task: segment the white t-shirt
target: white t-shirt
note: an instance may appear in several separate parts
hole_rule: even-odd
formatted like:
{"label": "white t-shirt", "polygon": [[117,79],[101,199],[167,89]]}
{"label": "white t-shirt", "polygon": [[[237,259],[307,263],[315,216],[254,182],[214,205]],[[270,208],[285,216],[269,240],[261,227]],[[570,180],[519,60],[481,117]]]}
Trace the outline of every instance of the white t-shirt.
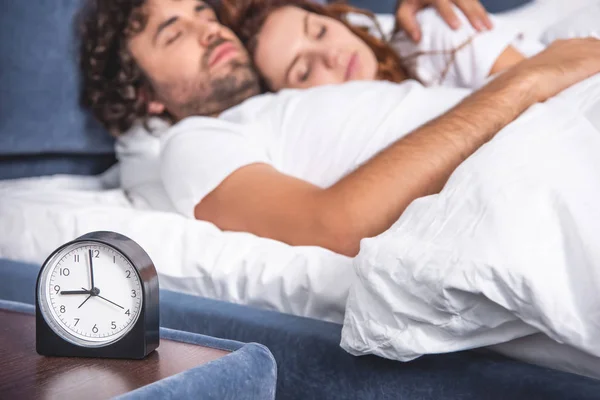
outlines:
{"label": "white t-shirt", "polygon": [[[255,97],[223,113],[219,118],[191,117],[174,126],[164,137],[162,146],[161,173],[163,184],[176,209],[184,215],[193,216],[194,207],[229,175],[241,167],[255,163],[266,163],[283,173],[306,181],[323,188],[330,186],[389,145],[424,123],[445,112],[471,92],[445,86],[477,87],[485,81],[495,60],[519,34],[498,24],[493,31],[476,35],[468,22],[463,23],[461,29],[454,31],[432,10],[426,10],[419,15],[423,33],[421,43],[409,49],[397,36],[394,41],[401,52],[415,50],[435,53],[445,49],[453,49],[473,36],[468,46],[462,47],[444,82],[444,87],[426,88],[415,81],[407,81],[400,84],[385,82],[353,82],[342,85],[318,87],[307,90],[285,90],[277,94],[266,94]],[[421,79],[425,82],[441,73],[446,67],[446,55],[442,53],[416,58]]]}
{"label": "white t-shirt", "polygon": [[468,20],[458,8],[453,7],[461,23],[460,28],[455,31],[441,18],[435,9],[425,9],[416,16],[422,32],[422,37],[419,43],[414,43],[405,33],[401,31],[392,36],[389,42],[401,57],[412,76],[416,78],[428,87],[438,85],[476,89],[482,86],[486,81],[495,62],[508,46],[512,45],[519,51],[528,57],[545,48],[539,41],[524,37],[517,29],[491,16],[494,28],[488,31],[478,32],[473,28]]}
{"label": "white t-shirt", "polygon": [[357,81],[341,85],[323,86],[306,90],[285,90],[275,94],[266,94],[254,97],[227,111],[218,118],[190,117],[173,126],[162,138],[161,173],[163,184],[176,209],[184,215],[193,216],[194,207],[229,175],[241,167],[255,163],[266,163],[283,173],[309,182],[323,188],[330,186],[399,138],[446,111],[471,92],[467,90],[440,87],[426,88],[412,80],[400,84],[378,81]]}

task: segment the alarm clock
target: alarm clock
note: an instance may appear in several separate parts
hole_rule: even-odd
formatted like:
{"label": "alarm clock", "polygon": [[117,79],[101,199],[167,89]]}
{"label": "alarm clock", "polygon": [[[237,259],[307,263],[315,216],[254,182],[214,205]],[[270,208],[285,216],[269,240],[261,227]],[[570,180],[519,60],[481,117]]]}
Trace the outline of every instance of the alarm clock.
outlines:
{"label": "alarm clock", "polygon": [[39,272],[36,288],[36,349],[39,355],[139,359],[144,358],[159,346],[159,286],[157,272],[149,256],[136,242],[125,236],[114,232],[101,231],[89,233],[59,247],[46,259]]}

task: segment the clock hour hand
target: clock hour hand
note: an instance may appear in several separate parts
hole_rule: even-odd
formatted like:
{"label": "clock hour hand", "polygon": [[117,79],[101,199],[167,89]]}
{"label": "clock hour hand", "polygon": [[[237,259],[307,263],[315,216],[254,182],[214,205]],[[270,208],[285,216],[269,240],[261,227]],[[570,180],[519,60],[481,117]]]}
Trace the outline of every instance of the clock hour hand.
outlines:
{"label": "clock hour hand", "polygon": [[63,291],[60,292],[61,295],[83,295],[85,294],[90,295],[91,293],[91,291],[87,290],[84,289],[84,290]]}

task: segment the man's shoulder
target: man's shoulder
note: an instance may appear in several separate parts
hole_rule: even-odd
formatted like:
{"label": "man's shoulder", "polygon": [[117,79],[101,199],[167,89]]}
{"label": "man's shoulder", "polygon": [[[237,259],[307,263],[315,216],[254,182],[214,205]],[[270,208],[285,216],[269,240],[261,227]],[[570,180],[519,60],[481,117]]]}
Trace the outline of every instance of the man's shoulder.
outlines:
{"label": "man's shoulder", "polygon": [[225,133],[242,135],[250,130],[251,126],[259,126],[263,128],[277,124],[285,115],[290,116],[290,109],[294,110],[293,115],[300,116],[326,113],[328,115],[334,112],[347,109],[346,103],[372,103],[373,97],[393,98],[395,104],[402,98],[399,94],[406,94],[421,84],[415,81],[407,81],[400,84],[384,81],[354,81],[339,85],[327,85],[306,89],[285,89],[276,93],[267,93],[255,96],[227,110],[217,117],[196,116],[188,117],[170,127],[162,137],[163,143],[183,134],[192,133],[196,136],[207,136],[219,133]]}
{"label": "man's shoulder", "polygon": [[288,88],[275,93],[266,93],[252,97],[224,112],[221,116],[222,119],[230,121],[238,121],[243,119],[232,117],[242,115],[254,115],[259,111],[266,109],[272,112],[276,110],[278,105],[284,105],[292,101],[294,101],[306,99],[310,101],[323,97],[345,99],[349,96],[354,97],[367,89],[381,89],[386,87],[393,90],[405,84],[403,83],[397,83],[381,80],[358,80],[345,83],[324,85],[304,89]]}
{"label": "man's shoulder", "polygon": [[279,97],[274,94],[262,94],[253,97],[225,111],[216,117],[202,116],[190,116],[174,124],[160,135],[162,152],[168,147],[193,146],[209,143],[220,142],[245,136],[251,135],[253,126],[260,123],[264,116],[268,116],[277,112],[274,103]]}
{"label": "man's shoulder", "polygon": [[182,138],[189,137],[189,134],[193,134],[194,137],[200,137],[213,135],[217,133],[230,132],[235,132],[238,128],[237,124],[231,122],[221,118],[201,116],[190,116],[174,124],[161,134],[160,138],[163,146],[177,138]]}
{"label": "man's shoulder", "polygon": [[263,93],[247,99],[235,106],[230,108],[222,113],[218,118],[219,120],[231,123],[244,124],[249,123],[266,110],[274,111],[273,108],[280,99],[279,93]]}

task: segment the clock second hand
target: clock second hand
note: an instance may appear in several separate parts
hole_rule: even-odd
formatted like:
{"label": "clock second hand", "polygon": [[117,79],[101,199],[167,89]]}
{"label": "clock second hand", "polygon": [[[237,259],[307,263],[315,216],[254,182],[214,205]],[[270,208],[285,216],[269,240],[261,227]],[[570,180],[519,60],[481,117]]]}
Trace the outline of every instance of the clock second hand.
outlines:
{"label": "clock second hand", "polygon": [[91,294],[79,305],[78,309],[82,307],[92,296]]}

